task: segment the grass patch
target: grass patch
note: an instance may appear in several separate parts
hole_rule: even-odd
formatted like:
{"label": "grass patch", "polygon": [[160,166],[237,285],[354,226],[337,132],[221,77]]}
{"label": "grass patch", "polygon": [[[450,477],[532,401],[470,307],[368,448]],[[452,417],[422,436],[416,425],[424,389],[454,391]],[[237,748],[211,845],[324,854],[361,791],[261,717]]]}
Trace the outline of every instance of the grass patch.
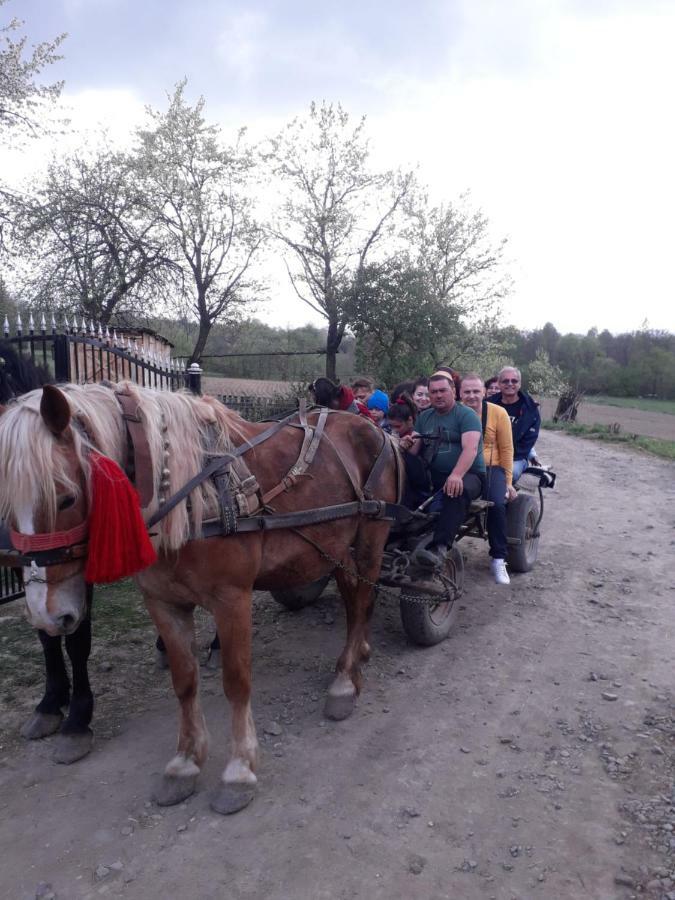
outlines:
{"label": "grass patch", "polygon": [[[96,586],[94,593],[94,602],[92,615],[95,651],[101,649],[107,641],[129,643],[152,643],[153,638],[133,634],[142,631],[153,634],[152,624],[139,593],[132,581],[127,580],[115,584]],[[4,700],[9,703],[14,689],[41,683],[44,678],[44,658],[37,634],[23,616],[23,600],[16,605],[16,612],[0,618],[2,632],[0,636],[0,683],[4,690]]]}
{"label": "grass patch", "polygon": [[576,436],[613,443],[620,443],[635,447],[665,459],[675,460],[675,441],[639,435],[627,432],[615,431],[614,426],[600,424],[586,425],[574,423],[554,423],[550,421],[546,421],[541,424],[544,429],[555,431],[561,431]]}
{"label": "grass patch", "polygon": [[630,397],[614,397],[599,395],[585,395],[584,400],[589,403],[605,405],[623,408],[632,408],[649,412],[657,412],[675,415],[675,401],[650,398]]}
{"label": "grass patch", "polygon": [[114,638],[118,635],[128,635],[130,631],[152,628],[152,623],[150,617],[145,607],[140,593],[131,579],[112,584],[95,586],[92,619],[94,633],[102,638]]}

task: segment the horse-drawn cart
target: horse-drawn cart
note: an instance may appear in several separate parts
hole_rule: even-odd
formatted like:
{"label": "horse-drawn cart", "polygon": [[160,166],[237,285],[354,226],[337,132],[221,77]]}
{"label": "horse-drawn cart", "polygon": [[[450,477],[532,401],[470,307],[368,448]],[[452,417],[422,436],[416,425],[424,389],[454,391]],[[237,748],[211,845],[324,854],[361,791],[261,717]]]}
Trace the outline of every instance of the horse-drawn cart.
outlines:
{"label": "horse-drawn cart", "polygon": [[[384,554],[378,588],[380,594],[387,594],[389,588],[400,589],[398,599],[403,627],[410,640],[419,645],[431,646],[448,637],[459,611],[459,604],[464,588],[464,558],[456,543],[447,554],[442,568],[434,571],[414,564],[414,551],[431,543],[433,539],[433,527],[437,514],[427,502],[422,509],[407,512],[399,510],[398,520],[394,523]],[[544,488],[553,488],[557,475],[544,467],[529,467],[524,474],[531,477],[519,486],[517,497],[507,507],[507,538],[509,549],[507,561],[512,572],[523,573],[530,571],[536,563],[544,508]],[[297,611],[316,601],[329,583],[330,575],[298,588],[270,591],[275,600],[291,611]],[[491,504],[484,500],[476,500],[471,505],[468,516],[459,533],[458,540],[467,536],[487,540],[486,513]]]}

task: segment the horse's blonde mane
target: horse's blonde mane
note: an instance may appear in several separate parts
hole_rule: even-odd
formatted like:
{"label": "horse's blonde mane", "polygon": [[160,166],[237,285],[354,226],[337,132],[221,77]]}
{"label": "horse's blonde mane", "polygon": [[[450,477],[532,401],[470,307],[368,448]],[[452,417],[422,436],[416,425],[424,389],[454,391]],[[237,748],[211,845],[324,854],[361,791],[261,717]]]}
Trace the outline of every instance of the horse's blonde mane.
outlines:
{"label": "horse's blonde mane", "polygon": [[[231,446],[231,435],[240,433],[240,417],[212,397],[197,397],[187,392],[157,391],[124,381],[117,387],[127,390],[137,398],[139,411],[148,437],[153,471],[154,497],[144,512],[147,519],[157,508],[166,460],[169,473],[168,497],[203,469],[205,448],[212,452],[226,452]],[[55,482],[61,482],[70,493],[79,490],[68,476],[64,445],[49,432],[39,412],[42,389],[27,394],[9,407],[0,418],[0,518],[16,524],[18,510],[40,503],[51,529],[56,518],[57,504]],[[90,484],[89,449],[95,449],[123,464],[127,454],[127,437],[119,405],[111,388],[99,385],[59,385],[68,400],[73,418],[72,448],[82,467],[88,491]],[[185,502],[179,504],[157,526],[159,547],[166,550],[176,550],[194,534],[199,534],[205,514],[217,511],[217,498],[214,486],[210,481],[191,493],[189,511]]]}

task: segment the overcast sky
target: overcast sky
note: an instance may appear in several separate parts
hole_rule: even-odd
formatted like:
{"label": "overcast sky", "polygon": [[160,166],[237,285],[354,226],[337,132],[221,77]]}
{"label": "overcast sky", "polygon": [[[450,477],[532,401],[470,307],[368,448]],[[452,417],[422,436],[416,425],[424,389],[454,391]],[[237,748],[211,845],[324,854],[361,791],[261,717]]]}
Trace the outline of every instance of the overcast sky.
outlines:
{"label": "overcast sky", "polygon": [[[675,330],[672,220],[675,209],[675,122],[672,110],[675,79],[675,4],[669,0],[327,0],[191,0],[11,0],[0,12],[22,17],[31,42],[67,32],[63,60],[52,73],[66,82],[64,99],[78,128],[106,123],[118,134],[140,121],[145,103],[163,107],[167,91],[186,75],[189,97],[206,96],[208,117],[228,127],[248,125],[256,136],[274,132],[283,121],[305,110],[312,99],[339,101],[355,116],[367,114],[374,158],[382,165],[416,165],[434,200],[449,200],[468,189],[490,219],[495,237],[507,236],[515,289],[504,310],[504,322],[531,328],[552,321],[560,330],[584,332],[592,326],[618,331],[638,329],[646,318],[651,327]],[[284,303],[270,301],[264,317],[278,325],[320,320],[283,288]]]}

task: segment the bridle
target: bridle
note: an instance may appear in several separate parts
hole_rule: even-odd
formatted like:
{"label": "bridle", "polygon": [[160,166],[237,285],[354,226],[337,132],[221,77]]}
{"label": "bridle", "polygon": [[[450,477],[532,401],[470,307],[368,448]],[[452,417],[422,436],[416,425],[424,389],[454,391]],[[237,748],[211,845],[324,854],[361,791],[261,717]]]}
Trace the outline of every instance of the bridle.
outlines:
{"label": "bridle", "polygon": [[78,525],[70,529],[54,532],[31,534],[18,532],[13,529],[8,530],[13,547],[22,554],[31,555],[41,552],[65,548],[85,543],[88,532],[88,518]]}

